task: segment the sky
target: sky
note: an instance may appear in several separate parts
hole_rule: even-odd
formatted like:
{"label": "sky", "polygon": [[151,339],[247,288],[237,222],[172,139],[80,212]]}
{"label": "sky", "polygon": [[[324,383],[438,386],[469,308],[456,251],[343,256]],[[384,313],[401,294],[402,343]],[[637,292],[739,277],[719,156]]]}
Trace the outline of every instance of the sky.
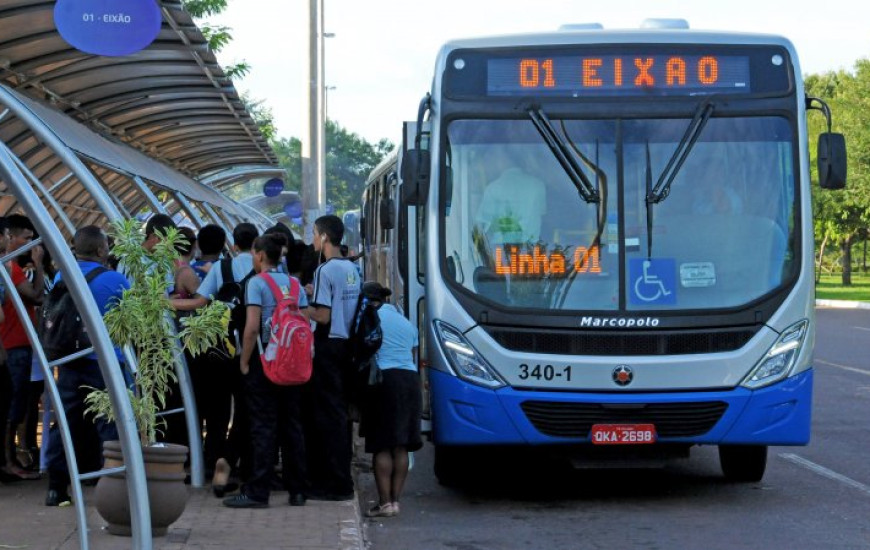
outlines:
{"label": "sky", "polygon": [[[414,120],[421,97],[430,89],[436,56],[441,45],[449,39],[555,30],[563,24],[596,22],[608,29],[637,28],[646,17],[685,18],[694,29],[752,32],[784,35],[795,45],[803,74],[853,68],[856,60],[870,56],[870,2],[848,0],[646,0],[440,0],[324,0],[325,32],[336,35],[325,40],[325,84],[327,88],[327,116],[348,130],[372,142],[385,138],[398,142],[403,120]],[[226,12],[205,21],[230,27],[234,39],[217,57],[224,66],[245,59],[252,67],[251,73],[235,83],[238,89],[272,110],[279,137],[304,137],[308,81],[307,54],[308,0],[229,0]]]}

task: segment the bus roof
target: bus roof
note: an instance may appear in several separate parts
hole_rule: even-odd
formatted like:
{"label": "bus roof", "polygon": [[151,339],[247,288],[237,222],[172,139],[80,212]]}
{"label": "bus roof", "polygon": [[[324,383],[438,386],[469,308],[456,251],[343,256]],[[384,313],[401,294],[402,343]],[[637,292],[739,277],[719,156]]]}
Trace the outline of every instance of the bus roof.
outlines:
{"label": "bus roof", "polygon": [[636,43],[690,44],[778,45],[788,48],[793,55],[794,51],[792,43],[786,38],[780,35],[718,31],[667,28],[657,29],[591,29],[555,31],[543,33],[530,33],[459,39],[451,40],[443,45],[442,54],[461,48],[492,48],[526,46],[585,44],[632,44]]}

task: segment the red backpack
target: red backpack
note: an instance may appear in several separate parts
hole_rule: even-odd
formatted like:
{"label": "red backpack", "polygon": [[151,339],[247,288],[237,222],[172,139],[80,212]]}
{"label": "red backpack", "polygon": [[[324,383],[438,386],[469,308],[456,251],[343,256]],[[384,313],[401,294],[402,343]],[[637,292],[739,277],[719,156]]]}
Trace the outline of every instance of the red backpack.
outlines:
{"label": "red backpack", "polygon": [[270,335],[266,349],[261,353],[260,358],[265,376],[274,384],[284,386],[299,385],[308,382],[312,373],[314,346],[314,337],[309,322],[300,312],[298,304],[301,289],[298,281],[291,276],[289,297],[285,295],[271,276],[267,273],[259,274],[267,283],[277,303],[276,307],[272,313]]}

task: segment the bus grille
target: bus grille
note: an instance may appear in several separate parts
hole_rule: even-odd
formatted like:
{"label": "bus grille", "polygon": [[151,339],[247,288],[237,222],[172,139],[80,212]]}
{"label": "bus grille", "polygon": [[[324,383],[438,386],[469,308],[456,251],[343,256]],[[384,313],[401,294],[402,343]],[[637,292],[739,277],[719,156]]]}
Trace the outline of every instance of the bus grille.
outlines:
{"label": "bus grille", "polygon": [[715,329],[673,332],[621,332],[617,333],[595,332],[525,330],[484,326],[483,328],[504,348],[514,351],[550,354],[618,356],[665,355],[696,354],[732,351],[741,348],[753,337],[757,329],[751,328],[729,329]]}
{"label": "bus grille", "polygon": [[597,424],[632,423],[637,424],[653,424],[659,437],[691,437],[705,434],[716,424],[728,407],[727,403],[719,401],[707,402],[633,404],[609,404],[533,401],[525,401],[520,405],[529,420],[540,433],[555,437],[587,438],[592,425]]}

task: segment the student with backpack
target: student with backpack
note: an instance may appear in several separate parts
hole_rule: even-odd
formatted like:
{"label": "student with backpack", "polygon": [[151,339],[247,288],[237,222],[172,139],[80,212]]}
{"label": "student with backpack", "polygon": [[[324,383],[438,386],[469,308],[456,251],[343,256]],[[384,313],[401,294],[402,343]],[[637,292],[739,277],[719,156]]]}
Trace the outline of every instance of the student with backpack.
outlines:
{"label": "student with backpack", "polygon": [[308,497],[317,500],[350,500],[354,496],[351,472],[352,447],[345,390],[346,379],[350,378],[352,365],[348,340],[352,322],[356,313],[360,291],[360,275],[354,263],[342,256],[340,249],[344,228],[342,220],[333,214],[317,218],[314,224],[314,248],[324,260],[315,270],[310,311],[311,318],[316,322],[314,368],[309,392],[310,398],[306,413],[310,415],[306,432],[309,455],[309,474],[312,486]]}
{"label": "student with backpack", "polygon": [[[193,298],[172,300],[173,307],[178,311],[193,310],[205,306],[212,300],[220,300],[232,307],[231,314],[233,320],[228,327],[227,342],[206,353],[203,362],[208,364],[208,382],[209,401],[206,437],[204,444],[204,457],[207,473],[213,472],[212,486],[215,496],[221,497],[234,486],[229,481],[232,470],[236,468],[242,480],[248,476],[251,465],[251,444],[249,434],[248,417],[239,366],[236,333],[241,337],[241,327],[244,323],[243,291],[244,285],[254,275],[251,248],[258,235],[258,229],[251,223],[240,223],[233,231],[235,257],[226,257],[213,263]],[[228,432],[232,410],[232,427]],[[208,250],[213,251],[214,247],[206,245]]]}
{"label": "student with backpack", "polygon": [[422,398],[420,377],[417,370],[418,330],[387,300],[392,291],[376,282],[365,282],[361,293],[376,308],[382,333],[382,342],[372,360],[375,364],[370,367],[378,372],[380,380],[369,387],[367,404],[363,417],[365,444],[365,451],[372,454],[372,466],[379,498],[378,504],[365,512],[368,517],[391,517],[399,514],[399,502],[409,470],[409,453],[422,448],[421,428]]}
{"label": "student with backpack", "polygon": [[[281,446],[284,487],[288,490],[290,506],[305,505],[307,485],[305,444],[301,420],[301,388],[311,374],[313,338],[305,311],[308,303],[299,281],[279,270],[284,239],[276,235],[262,235],[253,244],[254,268],[258,275],[252,278],[247,285],[245,304],[247,315],[242,344],[240,364],[249,411],[253,458],[252,473],[242,492],[223,501],[224,506],[236,508],[262,508],[268,506],[277,446]],[[265,351],[260,350],[267,344]]]}
{"label": "student with backpack", "polygon": [[[86,357],[63,365],[58,368],[57,386],[75,447],[75,453],[80,471],[87,472],[100,469],[102,464],[102,442],[118,439],[116,426],[102,418],[95,419],[85,415],[85,398],[92,388],[104,389],[105,385],[96,356],[92,353]],[[103,315],[120,300],[124,291],[130,287],[126,277],[120,273],[104,268],[109,253],[107,237],[97,226],[86,226],[75,232],[74,243],[78,266],[88,282],[88,286],[100,311]],[[43,318],[40,331],[45,350],[51,360],[90,347],[90,342],[83,342],[80,319],[77,325],[68,321],[64,317],[76,318],[77,312],[73,306],[62,307],[63,301],[70,298],[63,282],[63,273],[58,273],[55,285],[44,306],[43,316],[54,315],[50,324]],[[56,423],[50,429],[46,460],[49,482],[45,506],[58,506],[70,502],[68,487],[70,479],[59,428]],[[52,327],[71,327],[76,330],[63,329],[52,331]],[[60,314],[52,314],[59,309]]]}

